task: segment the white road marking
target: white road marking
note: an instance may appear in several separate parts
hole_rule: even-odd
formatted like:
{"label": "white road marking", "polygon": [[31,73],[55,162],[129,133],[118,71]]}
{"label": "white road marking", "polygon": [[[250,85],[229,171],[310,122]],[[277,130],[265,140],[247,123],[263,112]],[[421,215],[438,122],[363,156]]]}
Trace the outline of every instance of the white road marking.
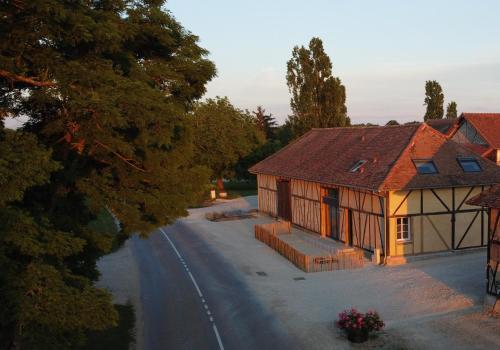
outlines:
{"label": "white road marking", "polygon": [[188,273],[197,291],[199,296],[202,297],[203,295],[198,285],[191,272],[189,270]]}
{"label": "white road marking", "polygon": [[178,257],[182,264],[184,265],[185,269],[190,277],[193,284],[197,292],[203,303],[210,321],[213,323],[213,328],[220,350],[224,350],[224,345],[223,347],[222,341],[215,323],[210,311],[207,306],[203,297],[203,295],[195,279],[181,255],[177,249],[174,244],[163,229],[159,228],[164,237],[166,238]]}
{"label": "white road marking", "polygon": [[223,344],[222,343],[218,330],[215,324],[213,324],[213,329],[217,339],[219,346],[220,350],[224,350]]}
{"label": "white road marking", "polygon": [[179,252],[173,243],[168,236],[164,231],[164,230],[160,228],[160,230],[164,236],[169,242],[176,254],[182,262],[183,259]]}

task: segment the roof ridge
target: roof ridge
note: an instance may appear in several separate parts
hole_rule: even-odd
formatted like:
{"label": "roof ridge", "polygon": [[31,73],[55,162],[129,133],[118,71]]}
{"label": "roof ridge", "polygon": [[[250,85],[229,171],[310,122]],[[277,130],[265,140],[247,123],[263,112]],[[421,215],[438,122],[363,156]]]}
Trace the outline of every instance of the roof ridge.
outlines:
{"label": "roof ridge", "polygon": [[293,140],[283,147],[269,156],[260,161],[249,168],[248,170],[251,174],[252,170],[251,169],[255,167],[260,164],[260,163],[269,160],[267,159],[272,159],[278,155],[280,153],[299,141],[300,140],[302,140],[307,135],[311,133],[314,129],[311,129],[305,133],[301,136],[294,140]]}
{"label": "roof ridge", "polygon": [[402,127],[408,128],[418,126],[422,124],[422,122],[417,123],[419,124],[413,124],[391,125],[384,125],[362,126],[354,126],[340,127],[318,128],[313,128],[309,131],[315,130],[313,131],[326,131],[333,130],[348,129],[352,130],[373,129],[380,129],[387,128],[385,129],[394,128],[404,128]]}
{"label": "roof ridge", "polygon": [[500,112],[462,112],[461,115],[496,115],[500,116]]}

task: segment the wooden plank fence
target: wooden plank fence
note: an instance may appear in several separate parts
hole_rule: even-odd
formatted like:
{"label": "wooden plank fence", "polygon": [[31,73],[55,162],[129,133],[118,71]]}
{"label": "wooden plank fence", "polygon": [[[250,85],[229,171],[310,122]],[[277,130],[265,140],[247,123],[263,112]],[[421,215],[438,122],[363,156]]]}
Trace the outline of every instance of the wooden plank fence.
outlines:
{"label": "wooden plank fence", "polygon": [[322,256],[310,256],[303,253],[288,243],[279,238],[281,234],[291,234],[290,222],[278,222],[275,223],[255,225],[254,229],[255,233],[255,238],[261,241],[273,249],[293,263],[297,267],[305,272],[311,272],[330,271],[344,269],[360,268],[364,266],[364,252],[358,249],[352,249],[340,250],[335,253],[328,253]]}

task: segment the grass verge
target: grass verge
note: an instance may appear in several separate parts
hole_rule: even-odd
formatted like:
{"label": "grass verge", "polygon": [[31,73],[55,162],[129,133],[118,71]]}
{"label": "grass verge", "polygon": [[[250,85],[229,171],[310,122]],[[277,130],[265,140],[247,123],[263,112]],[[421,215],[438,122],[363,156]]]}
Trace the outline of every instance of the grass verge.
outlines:
{"label": "grass verge", "polygon": [[240,197],[247,196],[257,195],[257,184],[255,180],[251,180],[247,181],[234,181],[224,182],[224,186],[228,194],[228,198],[233,199],[231,198],[236,198]]}

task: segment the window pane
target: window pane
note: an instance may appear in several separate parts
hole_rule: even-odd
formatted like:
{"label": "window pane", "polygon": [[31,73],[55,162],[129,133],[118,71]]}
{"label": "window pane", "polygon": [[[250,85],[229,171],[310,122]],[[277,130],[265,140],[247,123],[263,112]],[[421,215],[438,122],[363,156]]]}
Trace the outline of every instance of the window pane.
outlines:
{"label": "window pane", "polygon": [[459,162],[461,166],[465,172],[477,172],[481,171],[481,169],[476,159],[459,159]]}
{"label": "window pane", "polygon": [[397,224],[397,240],[409,240],[410,238],[410,218],[406,217],[401,217],[403,218],[397,218],[396,222]]}
{"label": "window pane", "polygon": [[354,164],[354,165],[350,170],[350,172],[355,172],[359,170],[366,162],[366,160],[359,160],[359,161]]}
{"label": "window pane", "polygon": [[433,174],[437,173],[437,169],[433,161],[431,160],[415,160],[414,163],[416,167],[419,174]]}

